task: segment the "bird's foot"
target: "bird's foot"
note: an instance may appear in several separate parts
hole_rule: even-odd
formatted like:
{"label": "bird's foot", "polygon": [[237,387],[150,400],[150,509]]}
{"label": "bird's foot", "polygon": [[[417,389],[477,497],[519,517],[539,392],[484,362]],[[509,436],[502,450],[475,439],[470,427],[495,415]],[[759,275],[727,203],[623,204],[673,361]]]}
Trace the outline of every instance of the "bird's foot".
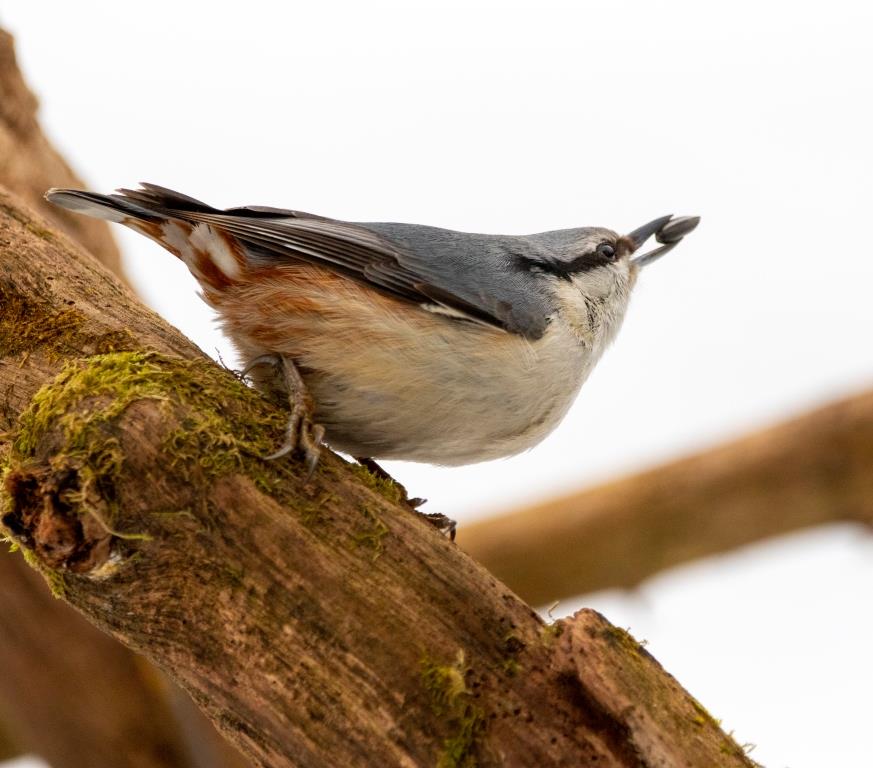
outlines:
{"label": "bird's foot", "polygon": [[384,480],[389,480],[401,493],[400,503],[407,507],[418,516],[454,541],[456,530],[456,522],[445,515],[438,513],[422,513],[417,508],[426,503],[426,499],[416,497],[410,498],[405,487],[394,479],[391,475],[372,458],[362,457],[355,457],[356,461],[363,466],[373,475]]}
{"label": "bird's foot", "polygon": [[282,376],[287,390],[291,412],[286,429],[285,441],[279,449],[264,458],[266,460],[275,460],[298,450],[302,453],[306,470],[306,479],[310,479],[317,466],[320,455],[322,441],[324,437],[324,428],[312,421],[313,404],[298,370],[292,359],[288,356],[277,354],[266,354],[253,359],[242,372],[241,377],[246,376],[255,366],[267,364],[281,367]]}
{"label": "bird's foot", "polygon": [[457,522],[442,513],[426,513],[414,510],[416,515],[432,526],[436,528],[439,532],[448,537],[450,541],[455,542]]}

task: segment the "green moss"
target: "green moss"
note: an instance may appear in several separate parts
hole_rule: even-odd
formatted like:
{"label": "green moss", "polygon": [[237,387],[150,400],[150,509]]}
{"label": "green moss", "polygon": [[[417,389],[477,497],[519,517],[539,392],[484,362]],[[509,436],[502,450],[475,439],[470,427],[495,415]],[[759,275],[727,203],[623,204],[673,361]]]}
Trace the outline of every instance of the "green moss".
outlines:
{"label": "green moss", "polygon": [[469,670],[466,664],[464,652],[460,649],[452,664],[439,664],[426,655],[421,662],[421,680],[430,697],[432,708],[436,715],[446,720],[452,734],[443,741],[443,747],[437,762],[437,768],[476,768],[476,747],[484,732],[485,720],[483,712],[474,703],[465,683]]}
{"label": "green moss", "polygon": [[[166,414],[164,434],[160,435],[161,460],[174,478],[200,486],[218,476],[241,472],[253,481],[260,490],[297,509],[308,526],[325,521],[324,507],[333,499],[327,492],[315,500],[299,494],[301,463],[292,459],[266,463],[262,458],[274,452],[286,429],[287,413],[270,405],[260,394],[208,360],[183,360],[152,352],[124,351],[95,355],[66,364],[56,378],[37,392],[9,435],[11,448],[6,458],[7,469],[24,478],[38,466],[64,478],[59,498],[70,514],[91,515],[105,531],[121,539],[146,538],[150,523],[146,521],[142,530],[121,530],[121,479],[125,469],[125,449],[117,424],[132,403],[151,400]],[[389,529],[381,517],[378,503],[361,503],[361,525],[351,538],[352,545],[368,549],[375,560],[382,554]],[[394,484],[371,476],[365,471],[370,487],[379,487],[381,495],[400,493]],[[211,526],[210,510],[192,510],[201,525]],[[192,514],[191,510],[164,509],[156,510],[155,522],[168,514]],[[9,486],[6,500],[14,498]],[[315,472],[335,470],[318,467]]]}
{"label": "green moss", "polygon": [[629,630],[610,625],[603,630],[603,635],[610,643],[621,646],[622,648],[635,656],[645,653],[643,646],[631,634]]}
{"label": "green moss", "polygon": [[540,634],[545,644],[549,645],[562,635],[564,630],[564,626],[562,620],[556,620],[549,624],[543,625],[540,630]]}
{"label": "green moss", "polygon": [[207,478],[242,470],[267,492],[275,492],[294,463],[266,467],[260,457],[274,450],[275,436],[283,434],[283,414],[266,409],[260,396],[228,373],[217,368],[209,361],[175,359],[148,352],[118,352],[98,355],[66,365],[55,380],[41,389],[33,398],[13,433],[10,463],[27,465],[39,452],[50,454],[49,463],[54,470],[74,470],[77,484],[66,491],[63,500],[79,512],[92,514],[109,533],[121,538],[143,538],[143,533],[117,531],[116,524],[118,505],[116,485],[124,464],[124,452],[113,432],[113,425],[131,404],[142,399],[157,401],[171,414],[181,405],[186,416],[184,423],[164,437],[163,450],[177,472],[196,465]]}
{"label": "green moss", "polygon": [[460,650],[453,664],[443,665],[438,664],[426,655],[421,662],[421,670],[422,682],[430,694],[433,709],[436,714],[441,715],[451,711],[460,697],[467,693],[465,678],[466,673],[465,654]]}
{"label": "green moss", "polygon": [[382,477],[371,472],[364,466],[357,463],[347,465],[350,471],[361,479],[365,485],[391,502],[395,504],[399,504],[405,500],[405,494],[403,490],[396,482],[389,478]]}
{"label": "green moss", "polygon": [[186,508],[187,509],[171,510],[165,510],[153,511],[150,513],[152,517],[173,520],[184,518],[191,522],[197,523],[198,519],[196,516],[191,510]]}
{"label": "green moss", "polygon": [[513,658],[508,658],[503,660],[502,666],[505,673],[510,677],[517,677],[522,668],[518,661]]}
{"label": "green moss", "polygon": [[20,550],[25,562],[40,573],[45,579],[53,596],[57,598],[62,598],[66,595],[67,587],[63,572],[48,567],[38,559],[34,553],[23,546]]}
{"label": "green moss", "polygon": [[224,579],[226,583],[234,587],[242,587],[244,584],[244,578],[245,572],[241,566],[229,562],[224,564]]}
{"label": "green moss", "polygon": [[298,502],[297,507],[300,512],[303,523],[308,526],[317,526],[325,521],[324,507],[335,499],[334,495],[329,492],[325,491],[320,494],[318,498],[312,501],[302,500]]}
{"label": "green moss", "polygon": [[[752,766],[762,767],[748,757],[749,753],[754,750],[755,745],[750,743],[738,744],[733,737],[733,731],[725,735],[723,732],[719,746],[719,751],[723,754],[744,760],[748,760]],[[722,731],[722,721],[716,718],[695,698],[689,694],[690,701],[696,713],[692,717],[692,722],[699,727],[707,726]]]}
{"label": "green moss", "polygon": [[365,524],[365,528],[354,536],[353,540],[357,545],[367,547],[373,550],[373,554],[372,558],[375,562],[384,550],[383,538],[389,533],[389,529],[378,514],[365,504],[360,504],[359,509]]}
{"label": "green moss", "polygon": [[721,722],[712,716],[704,706],[695,698],[689,695],[692,704],[696,712],[695,716],[693,718],[693,722],[699,725],[709,724],[716,728],[721,728]]}
{"label": "green moss", "polygon": [[[208,474],[220,474],[242,466],[244,455],[260,455],[273,448],[263,421],[263,405],[259,395],[206,360],[180,360],[149,352],[121,352],[97,355],[66,365],[56,379],[38,392],[21,418],[13,442],[13,453],[21,457],[33,456],[38,444],[58,423],[64,432],[64,448],[68,454],[86,449],[96,429],[111,424],[136,400],[149,399],[172,405],[176,403],[187,406],[188,420],[165,438],[165,446],[176,464],[193,457]],[[117,471],[123,459],[118,443],[104,432],[100,444],[100,452],[90,459],[103,474]],[[246,410],[257,417],[252,424],[241,418]],[[281,414],[274,414],[273,427],[283,427]]]}
{"label": "green moss", "polygon": [[518,675],[522,668],[517,658],[527,645],[516,632],[510,631],[504,636],[502,644],[503,650],[506,655],[502,663],[503,671],[510,677],[514,677]]}
{"label": "green moss", "polygon": [[751,743],[738,744],[733,737],[733,730],[723,737],[719,750],[721,754],[729,755],[756,768],[764,768],[760,764],[756,762],[749,757],[749,753],[757,747]]}
{"label": "green moss", "polygon": [[[481,715],[471,715],[464,718],[461,722],[459,731],[455,735],[448,738],[444,741],[444,750],[437,761],[437,768],[474,768],[477,764],[474,751],[475,742],[479,737],[484,727],[484,721]],[[471,707],[467,708],[479,712]]]}
{"label": "green moss", "polygon": [[10,295],[5,294],[0,298],[3,302],[3,312],[0,318],[0,347],[6,355],[14,355],[30,351],[38,347],[69,343],[69,339],[77,335],[86,318],[79,310],[67,309],[55,312],[41,311],[39,307],[24,301],[14,294]]}

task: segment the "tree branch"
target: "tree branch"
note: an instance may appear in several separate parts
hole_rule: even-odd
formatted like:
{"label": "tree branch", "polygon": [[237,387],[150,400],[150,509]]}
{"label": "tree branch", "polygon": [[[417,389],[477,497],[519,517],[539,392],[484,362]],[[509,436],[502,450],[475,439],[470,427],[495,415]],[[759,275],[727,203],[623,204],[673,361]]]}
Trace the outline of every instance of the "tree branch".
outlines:
{"label": "tree branch", "polygon": [[843,400],[705,452],[595,488],[541,503],[460,529],[459,545],[534,605],[610,587],[631,587],[660,570],[793,530],[838,521],[870,523],[873,510],[873,391]]}
{"label": "tree branch", "polygon": [[[24,579],[15,559],[6,555],[0,558],[0,577],[4,585],[4,619],[0,626],[0,658],[28,660],[25,664],[4,664],[2,692],[3,720],[22,746],[27,745],[52,765],[89,767],[115,765],[163,768],[194,765],[171,711],[164,705],[164,681],[150,666],[84,622],[67,607],[65,613],[71,619],[63,624],[58,621],[56,601],[47,594],[41,578],[32,571]],[[105,717],[108,707],[101,697],[108,696],[113,716]],[[88,676],[94,672],[100,684],[94,685]],[[97,635],[97,649],[91,645]],[[98,659],[94,650],[103,652]],[[47,627],[56,633],[47,635]]]}
{"label": "tree branch", "polygon": [[[164,766],[178,768],[240,768],[246,764],[236,750],[232,749],[182,692],[164,674],[83,619],[77,612],[51,596],[44,582],[16,555],[0,553],[0,577],[4,586],[0,618],[0,663],[7,672],[0,677],[0,709],[4,710],[3,724],[14,731],[14,740],[4,740],[6,758],[15,744],[46,759],[56,768],[124,768],[128,766]],[[104,222],[74,216],[47,204],[41,195],[48,184],[83,186],[41,133],[36,118],[36,100],[24,83],[17,66],[11,37],[0,29],[0,180],[97,255],[98,259],[118,276],[120,267],[117,249]],[[71,718],[71,708],[83,714]]]}
{"label": "tree branch", "polygon": [[210,362],[173,329],[144,308],[98,264],[3,194],[0,200],[0,385],[6,417],[18,417],[5,445],[3,524],[62,597],[132,648],[152,658],[186,688],[217,725],[261,765],[549,765],[648,766],[676,764],[750,766],[748,758],[633,639],[590,611],[549,627],[501,584],[397,502],[397,490],[327,452],[311,482],[302,481],[300,463],[261,461],[282,433],[285,414]]}

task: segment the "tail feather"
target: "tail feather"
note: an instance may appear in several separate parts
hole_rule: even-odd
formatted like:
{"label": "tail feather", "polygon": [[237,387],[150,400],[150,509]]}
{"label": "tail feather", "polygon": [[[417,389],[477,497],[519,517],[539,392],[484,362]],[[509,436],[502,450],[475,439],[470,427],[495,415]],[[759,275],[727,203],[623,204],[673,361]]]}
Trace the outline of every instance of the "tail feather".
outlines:
{"label": "tail feather", "polygon": [[122,223],[131,218],[150,221],[161,220],[165,217],[121,195],[104,195],[81,190],[52,188],[46,192],[45,197],[48,201],[61,207],[87,215],[115,222]]}
{"label": "tail feather", "polygon": [[133,190],[119,189],[116,194],[106,195],[71,189],[51,189],[46,194],[46,199],[59,206],[94,217],[123,224],[157,242],[184,262],[203,288],[209,301],[244,273],[247,263],[247,249],[232,235],[221,227],[198,221],[196,217],[203,214],[216,214],[217,210],[183,194],[153,184],[142,184],[143,189]]}
{"label": "tail feather", "polygon": [[165,211],[173,210],[178,211],[216,212],[216,209],[194,198],[158,185],[140,182],[141,190],[121,189],[117,190],[123,198],[142,205],[147,208]]}

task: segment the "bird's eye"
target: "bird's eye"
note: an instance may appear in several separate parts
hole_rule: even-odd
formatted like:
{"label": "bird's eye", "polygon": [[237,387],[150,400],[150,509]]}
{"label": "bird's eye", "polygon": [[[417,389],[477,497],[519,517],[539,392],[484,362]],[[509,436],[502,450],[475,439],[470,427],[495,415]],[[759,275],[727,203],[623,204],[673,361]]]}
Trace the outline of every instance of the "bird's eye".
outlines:
{"label": "bird's eye", "polygon": [[596,251],[599,256],[605,259],[610,260],[614,259],[616,255],[616,251],[613,245],[607,242],[603,242],[598,245]]}

